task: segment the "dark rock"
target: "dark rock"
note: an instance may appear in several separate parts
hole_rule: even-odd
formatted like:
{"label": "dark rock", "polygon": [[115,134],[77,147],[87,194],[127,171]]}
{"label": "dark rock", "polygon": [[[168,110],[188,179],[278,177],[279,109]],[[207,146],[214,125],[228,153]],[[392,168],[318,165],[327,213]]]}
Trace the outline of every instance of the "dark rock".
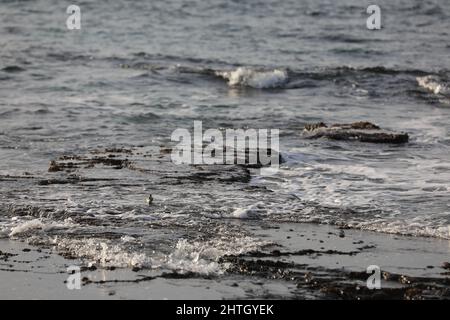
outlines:
{"label": "dark rock", "polygon": [[[234,164],[243,165],[248,168],[259,169],[263,167],[270,166],[272,163],[264,163],[268,160],[272,160],[273,158],[278,160],[278,164],[282,164],[285,161],[279,152],[275,150],[269,148],[265,149],[261,149],[259,148],[255,149],[245,148],[244,152],[236,150],[232,148],[228,149],[224,146],[223,152],[224,156],[227,152],[234,152]],[[262,155],[270,159],[261,159]],[[252,157],[256,156],[256,159],[251,159],[251,155]]]}
{"label": "dark rock", "polygon": [[334,124],[330,126],[333,128],[339,128],[350,129],[369,130],[378,130],[382,129],[378,126],[372,123],[364,121],[359,121],[361,122],[356,122],[349,124]]}
{"label": "dark rock", "polygon": [[18,66],[8,66],[3,68],[2,67],[1,71],[9,73],[15,73],[24,71],[26,70]]}
{"label": "dark rock", "polygon": [[399,144],[408,142],[409,136],[407,133],[390,131],[381,129],[379,126],[369,122],[357,122],[349,124],[335,124],[328,126],[321,122],[319,123],[305,125],[304,132],[304,136],[309,139],[317,139],[322,137],[334,140],[357,141],[375,143],[392,143]]}
{"label": "dark rock", "polygon": [[305,125],[304,130],[309,131],[313,131],[320,128],[327,128],[327,125],[325,123],[321,122],[318,123],[308,124]]}
{"label": "dark rock", "polygon": [[281,254],[280,250],[273,250],[272,253],[273,256],[277,257],[281,255]]}
{"label": "dark rock", "polygon": [[48,171],[49,172],[56,172],[63,171],[63,168],[62,167],[58,165],[56,161],[51,161],[50,164]]}

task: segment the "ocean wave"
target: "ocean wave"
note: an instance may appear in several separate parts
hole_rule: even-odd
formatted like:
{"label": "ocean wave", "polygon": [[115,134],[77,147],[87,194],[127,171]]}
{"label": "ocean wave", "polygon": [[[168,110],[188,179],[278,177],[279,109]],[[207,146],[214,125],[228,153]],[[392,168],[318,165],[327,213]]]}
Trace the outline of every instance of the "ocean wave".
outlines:
{"label": "ocean wave", "polygon": [[52,221],[47,219],[38,219],[26,220],[14,218],[7,227],[2,223],[5,227],[0,233],[5,235],[12,239],[25,241],[32,245],[53,247],[56,252],[64,256],[80,259],[88,266],[94,265],[101,268],[131,268],[135,267],[152,270],[169,271],[179,273],[193,273],[205,275],[219,275],[226,272],[229,265],[220,261],[222,257],[229,255],[237,255],[256,251],[273,243],[240,233],[232,232],[226,227],[222,227],[219,231],[219,236],[202,241],[182,238],[175,240],[171,246],[165,249],[147,250],[139,237],[125,234],[121,236],[119,241],[105,237],[80,237],[76,233],[74,238],[68,233],[54,233],[55,230],[72,229],[77,225],[69,218],[61,222]]}
{"label": "ocean wave", "polygon": [[450,88],[449,84],[444,81],[444,80],[437,76],[431,75],[426,75],[428,76],[421,77],[417,77],[416,79],[419,86],[437,95],[450,96]]}
{"label": "ocean wave", "polygon": [[13,237],[17,235],[22,234],[29,231],[38,229],[42,229],[44,228],[44,224],[38,219],[33,219],[35,220],[28,221],[18,225],[16,227],[12,228],[10,233],[9,234],[10,237]]}
{"label": "ocean wave", "polygon": [[190,60],[186,58],[177,61],[172,61],[147,59],[143,62],[131,59],[125,64],[121,64],[121,68],[151,71],[151,74],[139,75],[141,77],[158,76],[166,77],[170,80],[181,80],[175,77],[188,77],[180,79],[189,83],[193,80],[191,75],[212,81],[218,78],[227,82],[230,87],[245,87],[259,89],[297,89],[320,86],[319,81],[327,81],[334,82],[341,81],[360,82],[367,83],[372,86],[381,78],[388,77],[392,78],[397,77],[396,82],[399,87],[405,90],[405,87],[411,89],[415,77],[423,77],[433,73],[429,71],[417,69],[400,69],[382,66],[353,66],[347,65],[332,67],[308,67],[304,69],[298,69],[285,66],[274,68],[259,66],[246,66],[236,67],[232,64],[220,63],[198,59]]}
{"label": "ocean wave", "polygon": [[55,230],[67,229],[74,226],[74,225],[70,217],[60,223],[55,221],[45,221],[41,219],[24,220],[13,218],[12,223],[8,226],[10,230],[8,236],[11,238],[20,238],[29,236],[30,234],[41,233],[46,233],[50,231]]}
{"label": "ocean wave", "polygon": [[286,71],[279,69],[275,69],[267,71],[262,71],[256,70],[249,68],[244,67],[240,67],[235,70],[231,71],[217,71],[216,75],[221,77],[228,81],[229,86],[235,87],[237,86],[250,87],[258,89],[280,88],[288,82],[288,75]]}
{"label": "ocean wave", "polygon": [[420,76],[424,76],[431,73],[426,71],[418,69],[398,69],[381,66],[363,66],[359,67],[344,65],[343,66],[320,68],[316,68],[301,70],[289,70],[289,76],[293,78],[320,80],[335,80],[339,78],[352,78],[362,76],[373,76],[373,77],[406,75],[419,77]]}
{"label": "ocean wave", "polygon": [[170,270],[179,273],[193,273],[207,275],[219,275],[225,273],[229,265],[219,262],[220,258],[227,255],[237,255],[254,251],[271,244],[269,242],[256,239],[247,236],[230,238],[226,237],[211,240],[203,242],[197,241],[190,241],[183,239],[178,240],[173,251],[169,254],[165,254],[161,252],[149,254],[143,251],[135,251],[125,245],[137,241],[137,239],[122,241],[125,244],[118,243],[114,243],[106,239],[86,239],[54,238],[53,242],[58,252],[85,260],[88,265],[96,265],[100,267],[115,267],[119,268],[136,267],[157,270]]}

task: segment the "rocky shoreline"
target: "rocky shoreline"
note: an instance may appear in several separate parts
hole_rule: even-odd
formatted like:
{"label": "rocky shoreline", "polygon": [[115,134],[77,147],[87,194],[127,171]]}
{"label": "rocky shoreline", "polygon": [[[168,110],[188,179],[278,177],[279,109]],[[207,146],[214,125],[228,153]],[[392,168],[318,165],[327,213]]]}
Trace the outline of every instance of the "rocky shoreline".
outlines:
{"label": "rocky shoreline", "polygon": [[[189,189],[237,195],[245,193],[271,196],[271,191],[251,183],[254,172],[260,165],[174,165],[170,160],[171,147],[147,148],[139,146],[124,148],[101,148],[81,154],[65,154],[51,160],[47,169],[39,172],[0,176],[0,181],[5,191],[10,184],[16,187],[3,195],[2,216],[14,219],[36,219],[26,226],[15,226],[9,234],[10,240],[0,240],[0,278],[8,289],[2,290],[3,298],[33,297],[36,292],[26,290],[30,285],[40,289],[40,298],[101,298],[236,299],[252,298],[277,299],[450,299],[448,262],[442,259],[448,255],[448,240],[390,235],[350,229],[345,226],[318,225],[291,221],[264,216],[264,208],[253,207],[254,215],[245,215],[245,219],[236,219],[237,215],[217,216],[218,200],[212,197],[210,209],[203,202],[189,208],[185,208],[177,195],[190,196]],[[133,252],[163,250],[172,260],[175,240],[186,239],[192,248],[210,243],[203,251],[188,253],[182,259],[193,259],[214,250],[224,251],[207,262],[222,272],[202,272],[180,266],[172,268],[164,267],[154,269],[150,262],[134,263]],[[398,143],[407,141],[408,134],[387,132],[368,122],[328,126],[322,123],[306,126],[305,131],[312,138],[323,137],[349,141]],[[84,202],[96,203],[95,195],[105,188],[113,188],[115,198],[128,197],[124,206],[112,206],[103,200],[95,207],[85,210]],[[66,289],[67,269],[71,264],[81,267],[82,290]],[[369,265],[378,265],[382,271],[381,290],[369,290],[365,281],[370,275],[366,270]],[[124,244],[126,262],[115,260],[116,252],[108,253],[104,249],[124,240],[123,232],[130,229],[137,230]],[[261,239],[261,244],[252,249],[226,251],[236,245],[231,242],[240,239]],[[157,243],[138,244],[137,239],[154,236]],[[77,195],[80,205],[60,197],[68,194]],[[169,190],[175,196],[169,201],[163,200]],[[192,288],[196,288],[195,297],[191,296]],[[151,186],[146,192],[141,188],[147,185]],[[93,247],[84,247],[87,243],[94,243]],[[44,225],[51,218],[51,225]],[[12,281],[10,273],[16,274]]]}

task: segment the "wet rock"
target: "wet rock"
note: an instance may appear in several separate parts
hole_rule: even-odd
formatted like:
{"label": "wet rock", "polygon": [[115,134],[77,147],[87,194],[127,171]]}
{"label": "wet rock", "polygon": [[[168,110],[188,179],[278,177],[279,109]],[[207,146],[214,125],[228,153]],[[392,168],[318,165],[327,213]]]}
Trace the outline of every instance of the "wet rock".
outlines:
{"label": "wet rock", "polygon": [[50,164],[48,171],[49,172],[58,172],[63,171],[63,168],[62,167],[58,165],[56,161],[51,161]]}
{"label": "wet rock", "polygon": [[116,169],[121,169],[126,168],[130,165],[130,161],[127,159],[118,158],[113,154],[106,154],[99,156],[99,151],[96,152],[94,157],[82,156],[61,156],[58,160],[58,162],[54,160],[50,162],[49,172],[57,172],[66,170],[67,171],[83,168],[95,168],[96,165],[102,165]]}
{"label": "wet rock", "polygon": [[24,71],[26,70],[18,66],[7,66],[3,68],[2,67],[1,71],[9,73],[15,73]]}
{"label": "wet rock", "polygon": [[383,271],[382,274],[382,278],[387,281],[389,281],[393,280],[392,277],[393,279],[393,274],[392,276],[389,272]]}
{"label": "wet rock", "polygon": [[407,300],[422,300],[422,293],[423,291],[419,288],[409,288],[405,290],[404,297]]}
{"label": "wet rock", "polygon": [[404,275],[401,275],[399,279],[399,282],[403,284],[411,284],[411,278]]}
{"label": "wet rock", "polygon": [[239,257],[270,257],[293,256],[299,256],[320,255],[347,255],[351,256],[356,255],[360,253],[359,251],[351,251],[345,252],[347,251],[331,250],[332,249],[321,251],[323,250],[305,249],[295,251],[285,251],[275,250],[269,253],[258,251],[251,252],[246,254],[239,255]]}
{"label": "wet rock", "polygon": [[307,272],[304,276],[304,280],[306,283],[310,283],[313,279],[313,276],[311,272]]}
{"label": "wet rock", "polygon": [[6,252],[4,252],[0,250],[0,260],[7,261],[8,259],[12,257],[17,256],[17,254],[13,254]]}
{"label": "wet rock", "polygon": [[381,129],[379,126],[369,122],[358,122],[347,124],[333,124],[328,126],[322,122],[318,123],[305,125],[303,133],[306,138],[310,139],[327,138],[333,140],[355,141],[375,143],[390,143],[399,144],[408,142],[409,136],[407,133],[390,131]]}
{"label": "wet rock", "polygon": [[118,148],[106,148],[103,150],[95,150],[90,153],[118,153],[131,154],[133,153],[132,149],[127,148],[123,148],[122,147]]}
{"label": "wet rock", "polygon": [[38,185],[42,186],[55,185],[59,185],[76,184],[86,182],[99,182],[114,181],[114,179],[105,178],[105,179],[92,178],[88,178],[76,176],[70,176],[64,179],[47,179],[38,181]]}
{"label": "wet rock", "polygon": [[[106,169],[122,170],[123,169],[134,171],[159,179],[165,185],[176,184],[214,182],[233,183],[237,182],[244,183],[248,183],[252,177],[249,168],[258,167],[262,167],[261,163],[254,165],[244,163],[231,165],[225,164],[202,165],[180,164],[172,163],[169,151],[160,153],[159,150],[154,153],[143,148],[123,149],[118,149],[110,148],[102,150],[95,150],[85,155],[65,155],[61,156],[56,160],[52,161],[50,172],[66,171],[70,173],[77,172],[83,172],[83,174],[90,174],[86,170],[93,172]],[[67,179],[47,179],[39,182],[40,185],[63,184],[71,184],[88,181],[84,178],[82,182],[76,179],[69,178]],[[149,160],[148,157],[159,160]],[[158,166],[158,170],[153,169]],[[122,157],[125,153],[126,157]]]}
{"label": "wet rock", "polygon": [[321,122],[318,123],[306,124],[304,128],[304,130],[309,131],[313,131],[322,128],[327,128],[327,125],[325,123]]}
{"label": "wet rock", "polygon": [[[266,166],[270,166],[270,163],[266,163],[261,159],[261,155],[265,155],[265,156],[270,158],[270,159],[274,158],[278,160],[278,164],[285,162],[280,153],[272,149],[252,149],[246,148],[244,154],[244,155],[235,152],[235,163],[238,164],[243,163],[246,167],[258,169]],[[256,162],[251,161],[250,155],[256,155]]]}
{"label": "wet rock", "polygon": [[276,257],[281,256],[281,254],[280,250],[273,250],[272,253],[272,255]]}

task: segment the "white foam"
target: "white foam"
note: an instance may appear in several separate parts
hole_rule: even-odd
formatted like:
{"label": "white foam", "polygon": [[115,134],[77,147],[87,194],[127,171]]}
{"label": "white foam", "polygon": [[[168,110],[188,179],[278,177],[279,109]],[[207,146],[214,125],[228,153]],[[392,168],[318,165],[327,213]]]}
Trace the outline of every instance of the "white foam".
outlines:
{"label": "white foam", "polygon": [[120,243],[116,243],[106,239],[85,239],[53,238],[53,244],[56,245],[56,251],[63,253],[68,253],[73,256],[87,260],[88,265],[98,265],[104,267],[117,267],[121,268],[132,267],[142,267],[156,269],[167,269],[182,273],[188,272],[192,272],[200,274],[223,274],[230,265],[218,262],[220,258],[226,255],[236,255],[256,250],[270,243],[249,237],[243,237],[223,237],[202,242],[198,241],[189,242],[188,240],[182,239],[178,241],[172,253],[168,254],[154,252],[150,255],[147,253],[131,250]]}
{"label": "white foam", "polygon": [[428,90],[437,95],[439,94],[447,96],[450,95],[450,90],[449,86],[445,83],[438,77],[430,75],[429,76],[421,77],[417,77],[416,79],[419,85],[420,86]]}
{"label": "white foam", "polygon": [[288,80],[288,76],[286,71],[278,69],[276,69],[269,71],[257,71],[249,68],[241,67],[233,71],[229,71],[217,72],[217,75],[222,77],[227,80],[230,86],[246,86],[259,89],[272,88],[276,88],[281,86],[285,84]]}
{"label": "white foam", "polygon": [[137,266],[141,267],[150,265],[150,262],[146,255],[142,253],[129,252],[119,245],[115,245],[107,242],[106,240],[92,239],[85,239],[81,240],[77,239],[61,239],[55,238],[54,242],[56,246],[57,251],[69,253],[76,257],[88,259],[90,264],[97,264],[104,267],[110,266],[117,267],[132,267]]}
{"label": "white foam", "polygon": [[24,221],[20,220],[15,217],[16,219],[13,218],[11,223],[9,227],[10,227],[10,231],[8,235],[10,237],[18,237],[22,235],[29,235],[30,233],[41,232],[45,233],[46,232],[57,229],[64,229],[76,226],[75,225],[70,217],[66,219],[60,223],[52,221],[47,222],[42,219],[36,219]]}
{"label": "white foam", "polygon": [[437,221],[430,221],[425,217],[418,217],[410,219],[402,219],[390,221],[386,220],[361,222],[354,222],[349,224],[349,227],[360,229],[393,234],[432,237],[446,239],[450,239],[450,226],[444,221],[442,221],[440,227]]}
{"label": "white foam", "polygon": [[257,250],[264,246],[269,245],[269,242],[247,237],[230,238],[226,237],[203,242],[196,241],[190,242],[184,239],[180,240],[177,244],[175,251],[169,255],[167,261],[164,262],[164,266],[180,271],[189,271],[204,274],[223,274],[230,265],[226,263],[218,263],[219,258],[228,255],[237,255]]}
{"label": "white foam", "polygon": [[[328,163],[320,161],[322,154],[310,154],[309,148],[295,149],[301,155],[297,159],[291,155],[292,162],[290,166],[279,170],[278,179],[269,179],[262,177],[254,181],[280,194],[280,202],[276,203],[271,199],[265,203],[266,216],[281,218],[286,221],[341,225],[349,226],[353,228],[388,233],[421,236],[428,236],[449,239],[449,210],[447,204],[449,199],[450,179],[449,166],[438,157],[434,159],[426,158],[399,157],[389,162],[383,161],[389,165],[383,165],[376,159],[349,161],[345,159]],[[292,201],[282,201],[287,195],[293,195]],[[382,156],[392,158],[390,150],[385,152]],[[244,209],[235,213],[245,214]]]}
{"label": "white foam", "polygon": [[252,205],[242,208],[238,208],[233,211],[228,217],[230,218],[243,219],[257,219],[266,214],[267,212],[264,208],[262,203],[258,203],[253,205]]}
{"label": "white foam", "polygon": [[21,223],[15,227],[12,228],[10,234],[9,232],[9,237],[13,237],[17,235],[25,233],[29,231],[38,229],[42,229],[46,226],[38,219],[33,219],[35,220],[28,221]]}
{"label": "white foam", "polygon": [[137,241],[136,238],[135,238],[131,236],[126,235],[121,237],[121,241],[125,243],[132,243]]}

